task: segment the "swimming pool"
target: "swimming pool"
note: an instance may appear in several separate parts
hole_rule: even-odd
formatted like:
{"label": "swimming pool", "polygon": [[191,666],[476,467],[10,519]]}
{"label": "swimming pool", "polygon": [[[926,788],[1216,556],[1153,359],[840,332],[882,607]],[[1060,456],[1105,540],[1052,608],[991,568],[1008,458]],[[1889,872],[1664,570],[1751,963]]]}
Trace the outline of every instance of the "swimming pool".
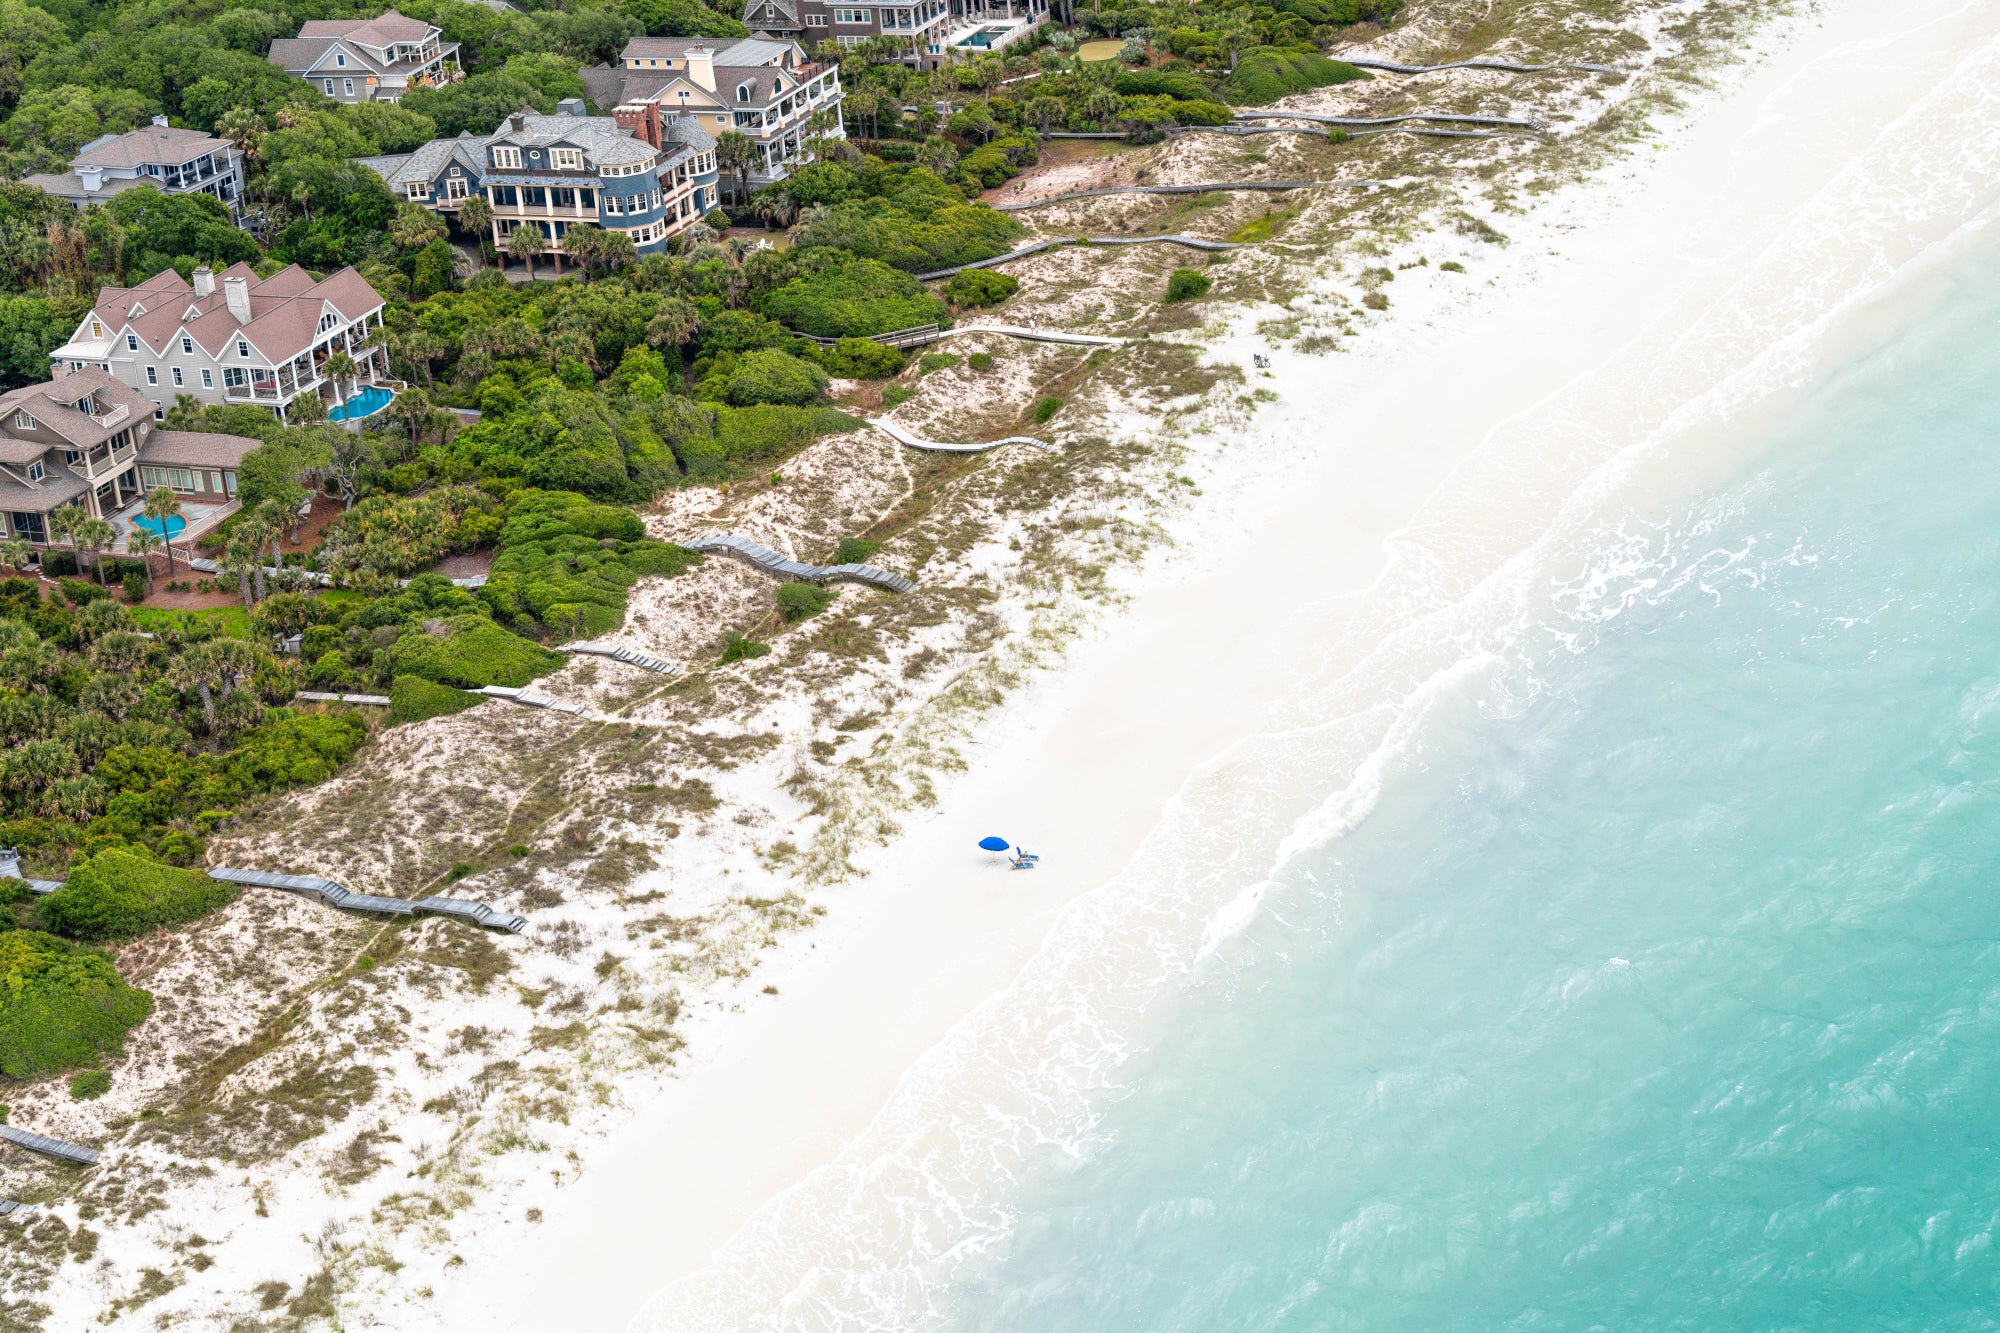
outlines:
{"label": "swimming pool", "polygon": [[332,421],[358,420],[370,416],[384,408],[393,398],[393,391],[372,385],[364,388],[349,398],[345,404],[335,406],[328,412],[328,419]]}
{"label": "swimming pool", "polygon": [[187,526],[187,520],[179,515],[172,515],[165,520],[163,532],[162,520],[146,515],[138,515],[131,520],[134,527],[151,533],[157,536],[173,537],[179,535]]}

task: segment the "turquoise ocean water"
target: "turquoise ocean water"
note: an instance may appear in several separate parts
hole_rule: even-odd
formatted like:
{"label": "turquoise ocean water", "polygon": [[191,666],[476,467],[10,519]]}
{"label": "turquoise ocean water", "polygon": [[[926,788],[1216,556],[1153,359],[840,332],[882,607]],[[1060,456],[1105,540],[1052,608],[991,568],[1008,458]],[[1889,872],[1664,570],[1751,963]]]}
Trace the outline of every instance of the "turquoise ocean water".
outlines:
{"label": "turquoise ocean water", "polygon": [[935,1314],[962,1330],[1638,1329],[1989,1328],[2000,1318],[2000,411],[2000,286],[1992,253],[1967,257],[1949,300],[1840,372],[1770,432],[1742,443],[1738,475],[1674,506],[1631,507],[1552,560],[1546,591],[1505,660],[1435,704],[1359,826],[1286,865],[1245,930],[1206,958],[1086,1139],[1034,1155],[1011,1192],[1007,1237],[958,1270]]}

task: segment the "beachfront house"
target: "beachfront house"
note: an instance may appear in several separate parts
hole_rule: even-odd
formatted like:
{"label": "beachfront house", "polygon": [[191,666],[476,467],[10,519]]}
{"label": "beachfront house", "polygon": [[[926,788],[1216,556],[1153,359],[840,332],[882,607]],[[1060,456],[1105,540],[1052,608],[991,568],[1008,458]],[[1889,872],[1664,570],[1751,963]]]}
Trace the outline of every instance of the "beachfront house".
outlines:
{"label": "beachfront house", "polygon": [[541,230],[543,256],[560,274],[568,229],[583,222],[629,235],[640,254],[661,253],[668,239],[694,225],[714,202],[714,143],[693,126],[666,126],[656,142],[647,140],[609,117],[589,116],[581,99],[565,99],[552,116],[526,109],[508,116],[492,136],[434,140],[409,154],[362,159],[397,196],[445,215],[455,215],[471,195],[483,195],[492,209],[491,240],[503,257],[513,232],[527,225]]}
{"label": "beachfront house", "polygon": [[273,40],[268,60],[329,97],[348,104],[378,101],[398,101],[409,88],[457,83],[463,76],[457,58],[459,43],[442,41],[442,31],[437,25],[404,16],[392,9],[372,19],[330,19],[305,21],[295,38]]}
{"label": "beachfront house", "polygon": [[[831,114],[826,137],[843,137],[840,113],[842,90],[836,63],[809,61],[798,41],[752,38],[711,44],[710,38],[637,38],[627,43],[617,66],[601,66],[582,71],[586,92],[599,109],[610,107],[615,121],[643,137],[677,117],[684,117],[712,137],[730,129],[751,139],[756,155],[748,174],[751,191],[784,178],[800,161],[810,119],[819,111]],[[734,177],[719,181],[721,189],[735,190]]]}
{"label": "beachfront house", "polygon": [[50,540],[50,514],[73,503],[91,516],[132,522],[139,514],[147,490],[166,485],[193,503],[189,512],[213,521],[233,511],[237,467],[259,440],[232,435],[170,431],[156,424],[152,401],[105,370],[91,368],[0,394],[0,523],[6,536],[46,545]]}
{"label": "beachfront house", "polygon": [[858,6],[825,0],[747,0],[743,21],[759,36],[780,36],[798,41],[811,48],[829,40],[842,47],[856,47],[879,37],[897,38],[903,62],[920,69],[935,69],[946,63],[950,54],[975,55],[1007,46],[1025,37],[1049,17],[1049,0],[919,0],[915,3]]}
{"label": "beachfront house", "polygon": [[39,173],[24,177],[22,182],[76,205],[101,204],[128,189],[147,185],[165,194],[208,194],[225,204],[235,218],[243,193],[242,153],[227,141],[196,130],[172,127],[165,116],[156,116],[149,127],[127,133],[101,136],[85,144],[72,159],[68,173]]}
{"label": "beachfront house", "polygon": [[150,400],[156,418],[183,393],[205,404],[248,403],[272,408],[282,417],[300,396],[314,393],[332,401],[337,388],[324,370],[333,352],[347,352],[359,369],[338,390],[349,393],[387,378],[387,362],[379,336],[384,300],[351,266],[318,281],[296,264],[262,280],[247,265],[237,264],[217,275],[205,266],[194,269],[192,284],[170,268],[132,288],[105,287],[68,341],[50,354],[57,378],[94,369],[109,374]]}

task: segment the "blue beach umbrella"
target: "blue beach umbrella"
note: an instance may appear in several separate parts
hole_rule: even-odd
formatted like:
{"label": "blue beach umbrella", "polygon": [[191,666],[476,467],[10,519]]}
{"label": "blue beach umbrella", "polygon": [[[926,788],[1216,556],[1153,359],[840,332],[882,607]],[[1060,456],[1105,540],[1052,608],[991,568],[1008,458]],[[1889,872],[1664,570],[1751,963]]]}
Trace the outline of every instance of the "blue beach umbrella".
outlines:
{"label": "blue beach umbrella", "polygon": [[996,836],[988,836],[980,841],[978,845],[981,849],[993,852],[1004,852],[1010,848],[1010,844],[1006,839]]}

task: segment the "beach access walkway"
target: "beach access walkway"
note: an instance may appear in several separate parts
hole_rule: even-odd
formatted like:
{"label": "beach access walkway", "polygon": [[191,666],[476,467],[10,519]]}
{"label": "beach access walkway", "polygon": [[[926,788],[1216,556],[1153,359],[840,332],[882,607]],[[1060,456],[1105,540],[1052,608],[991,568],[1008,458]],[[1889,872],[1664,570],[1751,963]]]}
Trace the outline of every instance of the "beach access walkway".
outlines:
{"label": "beach access walkway", "polygon": [[851,582],[865,584],[898,593],[913,592],[917,585],[910,579],[867,564],[853,563],[829,566],[818,566],[794,560],[744,537],[734,534],[710,534],[682,544],[705,554],[717,554],[736,559],[782,580],[815,583]]}
{"label": "beach access walkway", "polygon": [[916,436],[904,428],[886,419],[870,419],[868,423],[909,447],[923,451],[947,453],[981,453],[1011,444],[1027,445],[1056,453],[1056,445],[1032,437],[1012,436],[981,443],[965,444],[932,441]]}

